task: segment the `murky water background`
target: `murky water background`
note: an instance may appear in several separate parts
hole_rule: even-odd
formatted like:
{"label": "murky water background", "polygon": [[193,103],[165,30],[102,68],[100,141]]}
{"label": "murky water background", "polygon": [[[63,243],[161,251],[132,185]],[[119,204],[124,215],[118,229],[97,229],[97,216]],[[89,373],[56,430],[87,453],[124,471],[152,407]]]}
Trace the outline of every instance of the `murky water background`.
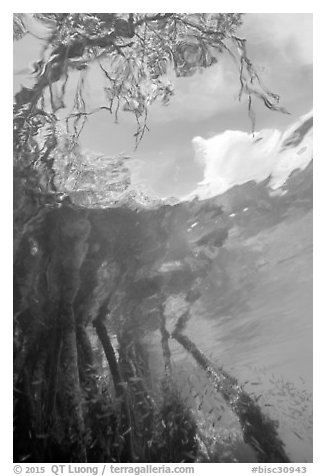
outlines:
{"label": "murky water background", "polygon": [[[264,413],[279,422],[279,435],[286,445],[286,450],[292,462],[312,462],[312,456],[312,211],[290,213],[277,224],[247,236],[241,232],[241,226],[232,228],[230,236],[217,255],[201,298],[193,307],[184,333],[207,355],[216,366],[221,366],[243,384],[246,391],[256,397]],[[194,410],[201,414],[206,431],[218,431],[219,436],[236,431],[237,424],[236,419],[223,400],[210,389],[210,385],[202,371],[176,342],[171,339],[170,344],[176,374],[182,393]],[[249,451],[237,457],[242,461],[252,461]],[[160,336],[150,346],[158,349]],[[157,362],[152,363],[154,369],[159,367],[159,357]]]}

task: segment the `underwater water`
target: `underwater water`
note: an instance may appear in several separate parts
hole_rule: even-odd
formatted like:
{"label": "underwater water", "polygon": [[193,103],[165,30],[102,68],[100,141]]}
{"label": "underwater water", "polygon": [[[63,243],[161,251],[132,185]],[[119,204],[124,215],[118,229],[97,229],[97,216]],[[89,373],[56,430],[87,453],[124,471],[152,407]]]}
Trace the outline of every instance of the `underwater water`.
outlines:
{"label": "underwater water", "polygon": [[[269,203],[259,200],[245,199],[244,189],[240,187],[238,195],[245,205],[229,207],[229,217],[232,222],[227,240],[212,255],[212,266],[201,287],[201,297],[192,305],[189,318],[183,332],[210,360],[215,368],[222,368],[238,380],[248,394],[257,401],[264,414],[278,422],[278,435],[285,445],[285,451],[292,462],[312,462],[312,396],[313,374],[312,359],[313,347],[312,330],[313,326],[312,311],[312,218],[311,171],[307,170],[298,181],[294,178],[285,194],[287,201],[286,209],[271,198]],[[241,439],[241,431],[237,419],[221,396],[214,391],[205,373],[176,341],[169,339],[175,375],[181,393],[195,414],[201,429],[219,454],[220,461],[255,461],[255,456],[250,449]],[[157,351],[161,337],[157,333],[147,341],[152,353],[153,373],[162,373],[162,366]],[[173,314],[178,314],[182,305],[182,297],[176,295],[171,301],[166,321],[173,323]],[[209,224],[203,211],[189,232],[197,228],[199,233],[208,233]]]}
{"label": "underwater water", "polygon": [[[227,239],[218,249],[212,250],[207,241],[205,253],[211,260],[210,270],[201,287],[201,298],[192,305],[189,318],[183,332],[211,361],[214,368],[223,368],[227,373],[236,378],[245,391],[256,400],[263,412],[278,423],[278,435],[285,445],[286,452],[292,462],[312,462],[313,325],[313,272],[312,267],[313,231],[312,134],[312,113],[308,113],[281,135],[278,131],[260,131],[254,141],[247,135],[238,131],[228,131],[211,139],[196,138],[194,142],[198,160],[204,164],[204,180],[187,199],[195,195],[202,200],[212,197],[231,221]],[[216,434],[216,442],[224,440],[224,446],[233,431],[240,433],[238,423],[223,401],[211,391],[208,379],[204,377],[178,343],[171,341],[172,357],[182,393],[203,423],[204,432],[208,435]],[[209,236],[211,218],[204,208],[187,230],[189,235]],[[222,461],[255,461],[247,447],[239,451],[235,444],[223,457],[224,449],[216,443]],[[177,296],[170,310],[170,320],[180,305]]]}
{"label": "underwater water", "polygon": [[236,237],[221,250],[209,279],[206,292],[188,322],[186,333],[215,364],[220,365],[243,384],[246,390],[259,398],[259,403],[264,412],[280,422],[279,435],[286,445],[286,450],[291,460],[297,462],[312,462],[312,280],[312,212],[294,220],[288,219],[272,229],[240,242]]}

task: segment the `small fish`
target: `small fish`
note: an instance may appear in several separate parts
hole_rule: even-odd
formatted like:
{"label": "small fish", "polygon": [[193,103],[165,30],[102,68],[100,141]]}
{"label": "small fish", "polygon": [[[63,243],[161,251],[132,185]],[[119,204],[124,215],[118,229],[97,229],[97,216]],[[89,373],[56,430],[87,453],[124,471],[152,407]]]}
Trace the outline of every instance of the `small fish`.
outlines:
{"label": "small fish", "polygon": [[30,454],[26,454],[28,455],[24,455],[20,460],[20,462],[23,462],[31,456]]}
{"label": "small fish", "polygon": [[293,435],[294,433],[300,440],[304,440],[303,439],[301,436],[302,435],[300,435],[295,431],[293,431]]}
{"label": "small fish", "polygon": [[124,436],[131,432],[131,427],[130,427],[120,436]]}

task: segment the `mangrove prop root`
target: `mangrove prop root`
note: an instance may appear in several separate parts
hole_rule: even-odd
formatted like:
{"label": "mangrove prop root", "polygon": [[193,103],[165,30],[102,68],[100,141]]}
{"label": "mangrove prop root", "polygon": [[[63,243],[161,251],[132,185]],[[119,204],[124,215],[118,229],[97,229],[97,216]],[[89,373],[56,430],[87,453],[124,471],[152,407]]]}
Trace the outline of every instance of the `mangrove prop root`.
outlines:
{"label": "mangrove prop root", "polygon": [[120,397],[122,401],[122,435],[126,443],[126,446],[123,457],[123,462],[131,462],[136,460],[134,452],[133,441],[133,434],[130,411],[129,404],[129,400],[127,390],[123,384],[121,377],[120,371],[111,342],[104,323],[101,317],[103,313],[100,310],[98,318],[94,320],[93,324],[95,328],[100,341],[103,347],[108,362],[114,385],[117,397]]}
{"label": "mangrove prop root", "polygon": [[172,337],[180,343],[193,357],[196,361],[207,373],[216,390],[221,393],[223,397],[230,406],[237,416],[241,425],[244,437],[244,441],[252,446],[257,454],[258,461],[262,463],[269,463],[273,462],[286,463],[290,461],[285,452],[283,443],[279,438],[277,434],[277,423],[263,414],[255,401],[242,389],[237,380],[222,369],[215,370],[210,362],[205,356],[188,337],[178,331],[177,325],[176,330],[172,333]]}
{"label": "mangrove prop root", "polygon": [[123,392],[123,388],[121,384],[122,381],[118,364],[115,355],[113,347],[111,343],[110,337],[108,336],[106,328],[104,323],[101,319],[96,319],[93,323],[96,330],[97,335],[101,343],[106,357],[108,362],[114,385],[115,390],[117,397],[121,396]]}
{"label": "mangrove prop root", "polygon": [[168,378],[171,378],[171,371],[172,373],[171,364],[171,354],[168,341],[170,337],[170,335],[166,328],[166,321],[164,313],[164,312],[161,308],[160,317],[160,322],[161,342],[163,354],[163,358],[165,367],[165,373]]}

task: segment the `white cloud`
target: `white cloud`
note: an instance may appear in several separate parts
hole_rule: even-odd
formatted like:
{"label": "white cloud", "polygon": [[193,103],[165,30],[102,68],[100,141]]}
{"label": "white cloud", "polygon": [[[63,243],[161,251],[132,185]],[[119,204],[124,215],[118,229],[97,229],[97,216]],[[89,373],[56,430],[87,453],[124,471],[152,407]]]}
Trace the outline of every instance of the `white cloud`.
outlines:
{"label": "white cloud", "polygon": [[[292,171],[297,168],[304,169],[312,159],[312,129],[308,130],[300,141],[296,145],[296,139],[300,134],[294,131],[312,116],[312,112],[303,117],[283,133],[276,129],[263,130],[257,133],[255,137],[242,131],[226,131],[206,140],[200,137],[194,137],[192,141],[195,153],[195,159],[204,166],[204,178],[193,192],[183,199],[188,199],[196,195],[203,199],[218,195],[235,185],[245,183],[252,180],[260,182],[271,176],[270,187],[275,189],[283,185]],[[293,145],[285,147],[285,141],[292,137]]]}

